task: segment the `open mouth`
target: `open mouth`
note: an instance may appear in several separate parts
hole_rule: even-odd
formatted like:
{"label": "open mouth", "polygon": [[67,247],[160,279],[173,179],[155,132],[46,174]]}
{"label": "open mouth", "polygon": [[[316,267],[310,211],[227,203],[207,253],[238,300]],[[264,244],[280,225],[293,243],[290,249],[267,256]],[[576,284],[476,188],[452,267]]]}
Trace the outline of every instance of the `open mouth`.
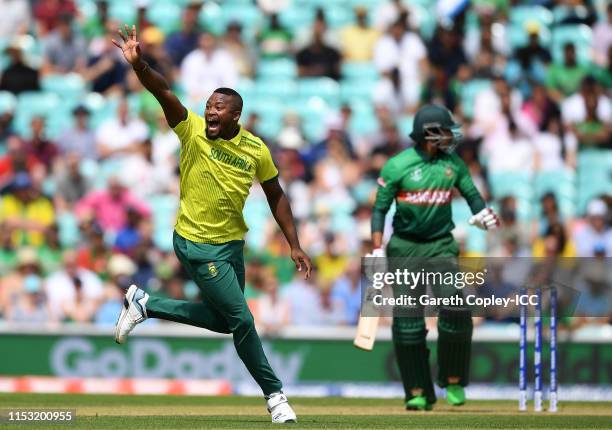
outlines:
{"label": "open mouth", "polygon": [[220,127],[220,123],[218,119],[214,118],[215,119],[207,119],[207,129],[210,135],[211,134],[215,134],[219,132]]}

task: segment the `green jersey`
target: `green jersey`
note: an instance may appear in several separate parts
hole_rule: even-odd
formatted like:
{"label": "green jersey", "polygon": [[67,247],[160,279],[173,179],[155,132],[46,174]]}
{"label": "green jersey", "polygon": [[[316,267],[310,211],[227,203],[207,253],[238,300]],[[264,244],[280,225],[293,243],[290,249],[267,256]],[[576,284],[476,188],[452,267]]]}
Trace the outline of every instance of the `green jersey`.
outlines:
{"label": "green jersey", "polygon": [[378,179],[378,187],[373,216],[372,227],[373,231],[381,231],[384,224],[384,217],[394,200],[396,201],[396,210],[393,221],[394,234],[421,240],[433,240],[449,234],[454,228],[452,217],[451,204],[453,188],[457,188],[466,200],[474,214],[485,208],[485,203],[479,192],[475,187],[467,167],[458,155],[441,153],[433,158],[416,148],[410,148],[396,155],[385,164]]}

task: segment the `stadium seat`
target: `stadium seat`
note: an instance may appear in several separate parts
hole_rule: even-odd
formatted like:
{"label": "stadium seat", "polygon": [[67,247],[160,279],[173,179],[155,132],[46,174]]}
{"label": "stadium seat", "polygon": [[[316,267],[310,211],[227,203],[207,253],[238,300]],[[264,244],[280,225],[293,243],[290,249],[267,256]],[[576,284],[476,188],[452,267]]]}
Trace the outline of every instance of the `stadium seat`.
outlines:
{"label": "stadium seat", "polygon": [[482,91],[489,89],[491,86],[491,81],[482,79],[475,79],[470,81],[469,81],[462,86],[460,91],[461,95],[461,104],[463,112],[466,117],[471,119],[473,115],[474,102],[477,95]]}
{"label": "stadium seat", "polygon": [[269,80],[278,79],[287,80],[296,78],[297,74],[297,67],[295,63],[292,59],[287,58],[285,59],[263,60],[259,62],[257,69],[257,74],[260,79],[271,79]]}
{"label": "stadium seat", "polygon": [[291,4],[279,13],[279,19],[282,26],[283,26],[295,35],[300,29],[307,28],[311,25],[315,18],[314,8],[306,7],[301,7]]}
{"label": "stadium seat", "polygon": [[165,1],[161,2],[153,2],[153,4],[147,8],[147,19],[148,19],[165,34],[171,33],[179,28],[182,10],[180,6],[172,2]]}
{"label": "stadium seat", "polygon": [[115,0],[110,3],[109,11],[109,15],[120,23],[131,23],[135,22],[136,14],[136,9],[133,3],[128,1],[119,0]]}
{"label": "stadium seat", "polygon": [[355,23],[355,15],[353,10],[341,4],[335,4],[332,2],[327,1],[327,6],[324,7],[326,21],[330,28],[338,29],[351,24]]}
{"label": "stadium seat", "polygon": [[295,80],[287,80],[285,81],[277,79],[264,79],[260,80],[256,80],[255,83],[253,95],[258,98],[263,99],[263,98],[282,99],[286,100],[295,97],[297,94],[297,85]]}
{"label": "stadium seat", "polygon": [[[507,34],[507,38],[508,42],[513,50],[522,47],[526,46],[528,44],[529,36],[523,25],[511,24],[508,28]],[[549,29],[545,27],[541,27],[538,35],[539,41],[541,45],[546,47],[550,46],[552,37]]]}
{"label": "stadium seat", "polygon": [[14,111],[17,104],[17,99],[12,93],[5,91],[0,91],[0,115],[6,112],[10,112]]}
{"label": "stadium seat", "polygon": [[372,92],[374,85],[374,81],[363,81],[355,79],[343,80],[340,83],[340,98],[342,102],[352,104],[356,102],[364,102],[371,103],[372,97]]}
{"label": "stadium seat", "polygon": [[601,195],[607,194],[609,195],[612,188],[612,150],[584,150],[579,153],[577,170],[578,174],[577,187],[577,194],[578,198],[577,207],[578,214],[583,214],[586,207],[589,201]]}
{"label": "stadium seat", "polygon": [[73,100],[82,98],[86,90],[85,82],[79,73],[71,73],[63,75],[48,75],[42,78],[41,82],[41,86],[44,91],[57,94],[65,100],[64,98],[68,98]]}
{"label": "stadium seat", "polygon": [[587,25],[564,25],[554,29],[552,35],[552,53],[553,61],[558,64],[562,64],[563,60],[563,46],[568,43],[573,43],[576,48],[577,59],[580,64],[588,64],[590,61],[592,38],[592,31]]}
{"label": "stadium seat", "polygon": [[298,97],[303,100],[307,100],[313,97],[320,97],[327,103],[336,107],[339,104],[340,88],[339,84],[331,78],[303,78],[298,81],[297,87]]}
{"label": "stadium seat", "polygon": [[398,120],[398,124],[397,124],[400,135],[404,138],[408,138],[413,129],[414,116],[403,116]]}
{"label": "stadium seat", "polygon": [[531,22],[534,22],[540,25],[540,28],[545,27],[550,27],[553,22],[553,14],[545,7],[537,5],[524,5],[520,6],[515,6],[510,9],[510,23],[514,26],[519,26],[525,29],[525,25]]}
{"label": "stadium seat", "polygon": [[347,62],[342,64],[341,69],[341,74],[344,80],[356,80],[370,82],[376,82],[379,78],[379,73],[375,66],[371,63],[353,62]]}
{"label": "stadium seat", "polygon": [[165,252],[172,250],[172,232],[175,220],[175,216],[178,206],[178,196],[171,194],[151,196],[147,201],[151,208],[154,231],[153,239],[156,246]]}
{"label": "stadium seat", "polygon": [[535,199],[539,200],[546,192],[553,192],[558,202],[561,213],[565,218],[574,216],[576,211],[575,205],[576,193],[576,176],[573,171],[565,170],[557,171],[541,172],[535,175],[534,179]]}

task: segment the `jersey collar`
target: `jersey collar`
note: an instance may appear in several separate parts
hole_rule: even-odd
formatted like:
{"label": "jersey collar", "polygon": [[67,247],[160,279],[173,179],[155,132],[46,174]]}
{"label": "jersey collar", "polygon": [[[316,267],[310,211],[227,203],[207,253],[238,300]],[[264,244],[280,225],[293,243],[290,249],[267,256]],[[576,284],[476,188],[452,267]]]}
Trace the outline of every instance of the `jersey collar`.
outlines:
{"label": "jersey collar", "polygon": [[242,126],[240,125],[238,126],[240,127],[238,133],[231,139],[228,141],[230,142],[237,146],[239,145],[242,139],[243,131],[244,130]]}

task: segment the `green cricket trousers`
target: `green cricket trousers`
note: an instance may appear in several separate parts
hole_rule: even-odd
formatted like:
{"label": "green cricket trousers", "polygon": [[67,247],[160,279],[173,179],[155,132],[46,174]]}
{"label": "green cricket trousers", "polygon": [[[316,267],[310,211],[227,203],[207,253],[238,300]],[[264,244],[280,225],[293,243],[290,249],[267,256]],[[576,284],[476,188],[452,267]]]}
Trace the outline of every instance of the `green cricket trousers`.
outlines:
{"label": "green cricket trousers", "polygon": [[173,243],[175,252],[181,264],[200,289],[202,301],[198,303],[181,300],[177,300],[151,295],[147,303],[147,316],[204,328],[219,333],[231,333],[237,353],[266,396],[282,389],[282,384],[273,371],[264,353],[260,339],[256,331],[253,318],[244,296],[245,274],[243,251],[244,241],[233,241],[217,245],[192,242],[174,232]]}
{"label": "green cricket trousers", "polygon": [[[405,391],[407,401],[412,398],[412,390],[417,388],[422,390],[429,403],[435,403],[436,399],[429,364],[429,351],[426,344],[427,332],[422,308],[411,316],[400,316],[394,314],[392,332],[397,361]],[[447,387],[449,377],[458,377],[460,386],[468,385],[472,334],[473,327],[470,310],[447,307],[438,309],[438,342],[437,352],[438,374],[438,386]],[[420,271],[423,267],[434,272],[447,269],[433,266],[445,265],[459,255],[458,245],[450,233],[430,241],[425,241],[413,238],[401,237],[394,234],[387,245],[387,255],[391,271],[397,268],[411,268]],[[425,286],[418,286],[414,290],[394,288],[394,295],[408,294],[419,296],[427,291]],[[447,297],[461,292],[453,287],[439,288],[432,287],[434,295]],[[428,268],[428,261],[432,266]]]}

